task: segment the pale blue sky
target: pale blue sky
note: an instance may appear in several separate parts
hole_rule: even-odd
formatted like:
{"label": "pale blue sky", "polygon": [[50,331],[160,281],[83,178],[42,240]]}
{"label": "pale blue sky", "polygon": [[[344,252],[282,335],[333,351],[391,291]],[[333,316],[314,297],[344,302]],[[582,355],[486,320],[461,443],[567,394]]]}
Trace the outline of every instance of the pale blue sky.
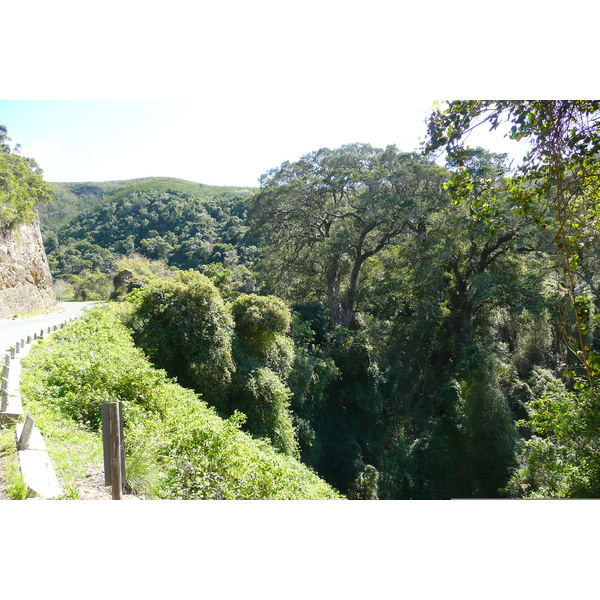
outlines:
{"label": "pale blue sky", "polygon": [[[389,0],[304,0],[301,4],[269,0],[215,2],[106,0],[101,4],[86,4],[75,0],[31,1],[3,6],[3,48],[12,50],[1,63],[0,96],[0,124],[7,125],[11,137],[22,145],[22,153],[38,160],[47,181],[100,181],[155,176],[179,177],[207,184],[253,186],[265,171],[321,147],[363,142],[378,146],[394,144],[406,152],[417,148],[425,130],[424,122],[433,101],[451,98],[552,97],[547,87],[536,95],[530,84],[557,80],[544,76],[551,62],[536,64],[536,78],[527,77],[523,95],[514,92],[519,70],[509,68],[520,63],[523,55],[514,42],[507,46],[505,30],[514,22],[509,11],[493,9],[493,29],[480,2],[468,0],[458,13],[442,0],[419,3],[402,3]],[[498,151],[512,150],[515,144],[474,138],[473,142]],[[543,35],[531,30],[522,42],[533,51]],[[560,53],[552,57],[552,72],[572,64]],[[522,21],[530,12],[517,1]]]}
{"label": "pale blue sky", "polygon": [[[408,99],[391,105],[379,102],[357,106],[351,101],[336,105],[307,105],[304,110],[265,106],[260,110],[250,110],[244,104],[208,101],[0,101],[0,123],[6,125],[13,142],[22,144],[21,154],[34,158],[42,168],[46,181],[103,181],[154,176],[176,177],[214,185],[256,186],[260,174],[286,160],[296,160],[303,154],[325,146],[334,147],[347,143],[364,142],[377,146],[396,144],[404,151],[416,150],[425,131],[424,121],[434,101]],[[516,145],[497,136],[491,145],[496,150],[509,150]],[[478,139],[485,145],[488,140],[482,134]]]}

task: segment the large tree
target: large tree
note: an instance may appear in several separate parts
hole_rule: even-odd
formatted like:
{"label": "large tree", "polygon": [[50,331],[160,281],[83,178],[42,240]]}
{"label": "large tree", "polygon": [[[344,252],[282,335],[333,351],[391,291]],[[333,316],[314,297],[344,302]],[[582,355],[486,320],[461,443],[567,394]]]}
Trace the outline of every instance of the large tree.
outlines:
{"label": "large tree", "polygon": [[[548,100],[498,101],[452,101],[435,109],[429,117],[427,151],[444,149],[461,168],[456,174],[452,185],[455,201],[459,202],[473,184],[473,174],[463,162],[466,140],[471,129],[487,123],[493,130],[502,122],[510,124],[510,138],[528,141],[529,150],[515,175],[512,196],[515,212],[530,215],[543,228],[552,233],[551,241],[556,250],[557,271],[563,275],[562,285],[565,292],[564,334],[569,344],[581,361],[589,381],[593,386],[600,373],[600,354],[590,351],[586,337],[588,331],[587,312],[581,309],[580,280],[586,280],[586,268],[585,260],[589,260],[591,245],[597,240],[600,221],[600,205],[597,200],[600,184],[600,101],[578,100]],[[574,308],[576,335],[571,334],[567,315]]]}
{"label": "large tree", "polygon": [[[536,497],[598,497],[600,486],[600,464],[598,448],[600,349],[594,339],[594,305],[599,306],[595,272],[598,261],[598,229],[600,214],[598,199],[600,176],[600,101],[553,100],[549,101],[454,101],[434,111],[430,117],[428,147],[432,150],[443,148],[459,161],[464,152],[464,139],[473,127],[487,123],[493,128],[503,121],[510,123],[511,138],[528,140],[531,149],[515,174],[511,195],[515,213],[530,215],[541,231],[550,232],[550,246],[555,249],[556,291],[564,312],[561,321],[565,339],[582,366],[578,378],[576,369],[566,370],[575,380],[565,384],[549,371],[533,366],[528,383],[534,397],[527,404],[532,437],[524,442],[519,458],[519,466],[507,489],[512,495]],[[454,180],[455,200],[459,202],[473,179],[465,165]]]}
{"label": "large tree", "polygon": [[50,187],[42,178],[42,171],[33,159],[20,156],[18,144],[12,149],[10,144],[11,140],[8,136],[7,129],[4,125],[0,125],[0,226],[12,226],[18,223],[32,221],[36,215],[36,206],[41,202],[48,202],[51,197]]}
{"label": "large tree", "polygon": [[351,325],[362,300],[361,275],[368,260],[399,240],[406,234],[420,230],[426,212],[440,202],[444,195],[443,185],[448,173],[428,159],[412,153],[402,153],[393,145],[381,150],[366,144],[350,144],[333,150],[325,148],[306,155],[296,162],[287,162],[263,175],[260,180],[261,189],[250,201],[249,215],[254,230],[264,243],[264,271],[281,286],[285,285],[291,299],[307,299],[316,292],[318,301],[326,298],[331,324],[346,327]]}

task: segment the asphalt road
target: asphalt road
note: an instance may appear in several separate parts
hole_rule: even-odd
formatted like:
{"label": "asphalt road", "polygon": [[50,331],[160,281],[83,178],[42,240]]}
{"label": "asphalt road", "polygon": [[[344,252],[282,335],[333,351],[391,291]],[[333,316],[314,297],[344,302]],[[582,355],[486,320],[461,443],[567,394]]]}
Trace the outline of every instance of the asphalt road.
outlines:
{"label": "asphalt road", "polygon": [[23,338],[25,340],[29,334],[33,337],[34,333],[40,334],[41,330],[58,325],[73,318],[80,316],[85,309],[95,303],[87,302],[62,302],[57,305],[61,310],[52,313],[14,319],[0,319],[0,352],[5,352],[18,341]]}

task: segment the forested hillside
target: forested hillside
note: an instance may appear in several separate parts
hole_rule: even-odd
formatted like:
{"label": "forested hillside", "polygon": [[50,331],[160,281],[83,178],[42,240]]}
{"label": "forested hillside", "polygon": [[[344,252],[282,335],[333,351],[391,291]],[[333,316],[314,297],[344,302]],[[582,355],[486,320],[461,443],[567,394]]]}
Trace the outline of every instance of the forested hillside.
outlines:
{"label": "forested hillside", "polygon": [[[362,144],[320,149],[263,174],[259,189],[214,188],[173,180],[56,185],[44,225],[50,262],[63,297],[124,300],[130,308],[125,323],[137,344],[155,364],[198,393],[224,417],[245,413],[244,431],[269,441],[282,455],[296,456],[349,498],[374,499],[474,497],[597,497],[600,492],[600,464],[597,451],[598,406],[596,384],[600,360],[594,334],[599,298],[596,185],[598,168],[597,103],[574,102],[456,102],[430,116],[427,151],[447,150],[445,167],[431,156]],[[463,145],[462,136],[480,120],[494,125],[507,119],[515,138],[528,138],[532,149],[521,170],[509,170],[506,156]]]}
{"label": "forested hillside", "polygon": [[90,299],[108,296],[118,260],[124,257],[138,255],[184,269],[215,263],[227,266],[242,285],[253,289],[253,277],[243,266],[254,260],[256,248],[243,242],[247,228],[244,223],[245,201],[252,191],[245,188],[214,187],[170,178],[150,178],[125,182],[73,184],[53,184],[54,198],[42,214],[45,243],[54,275],[59,281],[58,292]]}

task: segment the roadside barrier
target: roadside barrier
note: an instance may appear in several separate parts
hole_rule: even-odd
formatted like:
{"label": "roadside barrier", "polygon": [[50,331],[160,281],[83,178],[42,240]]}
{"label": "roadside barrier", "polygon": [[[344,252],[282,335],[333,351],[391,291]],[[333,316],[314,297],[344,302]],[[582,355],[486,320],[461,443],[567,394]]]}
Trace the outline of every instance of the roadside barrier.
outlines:
{"label": "roadside barrier", "polygon": [[[54,471],[51,460],[46,450],[46,446],[40,431],[35,425],[34,419],[29,415],[24,415],[20,391],[21,359],[27,355],[33,344],[53,330],[49,327],[41,330],[39,334],[28,335],[26,339],[18,340],[5,356],[3,364],[0,409],[0,428],[7,426],[15,426],[15,442],[22,476],[28,489],[29,496],[46,499],[56,498],[62,495],[63,491]],[[54,326],[53,332],[57,330],[58,326]],[[66,322],[59,327],[64,327]]]}

